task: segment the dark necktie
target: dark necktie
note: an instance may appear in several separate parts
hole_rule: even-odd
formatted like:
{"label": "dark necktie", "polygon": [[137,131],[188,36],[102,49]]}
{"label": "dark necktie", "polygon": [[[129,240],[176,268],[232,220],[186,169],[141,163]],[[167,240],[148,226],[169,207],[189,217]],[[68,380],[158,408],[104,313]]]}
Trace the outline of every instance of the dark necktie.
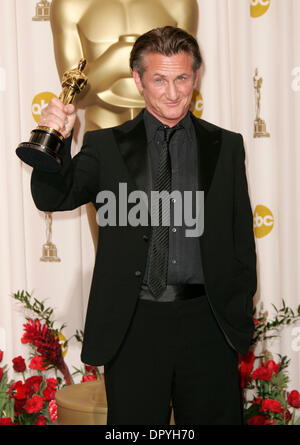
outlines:
{"label": "dark necktie", "polygon": [[[168,265],[169,229],[168,225],[162,225],[162,221],[164,221],[166,216],[163,212],[163,210],[166,212],[162,205],[163,200],[159,199],[159,207],[152,209],[154,221],[159,221],[159,226],[152,226],[152,231],[149,256],[148,282],[148,286],[153,295],[158,299],[164,291],[167,285]],[[170,128],[167,126],[163,126],[164,134],[164,139],[161,148],[159,163],[158,173],[156,178],[154,190],[159,192],[166,191],[171,193],[172,189],[171,184],[171,164],[169,150],[169,141],[176,130],[181,127],[177,126]]]}

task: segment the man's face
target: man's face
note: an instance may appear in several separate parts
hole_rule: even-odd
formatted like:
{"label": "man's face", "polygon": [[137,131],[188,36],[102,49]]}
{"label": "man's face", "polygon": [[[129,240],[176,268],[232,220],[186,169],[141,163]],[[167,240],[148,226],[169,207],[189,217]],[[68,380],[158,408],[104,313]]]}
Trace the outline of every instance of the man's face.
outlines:
{"label": "man's face", "polygon": [[193,91],[197,84],[199,75],[199,70],[194,73],[192,67],[192,56],[184,51],[174,55],[166,56],[159,53],[148,53],[144,58],[144,65],[145,69],[141,80],[137,71],[133,69],[133,76],[140,93],[144,96],[146,107],[150,113],[163,123],[171,127],[175,125],[185,116],[188,111],[192,97]]}

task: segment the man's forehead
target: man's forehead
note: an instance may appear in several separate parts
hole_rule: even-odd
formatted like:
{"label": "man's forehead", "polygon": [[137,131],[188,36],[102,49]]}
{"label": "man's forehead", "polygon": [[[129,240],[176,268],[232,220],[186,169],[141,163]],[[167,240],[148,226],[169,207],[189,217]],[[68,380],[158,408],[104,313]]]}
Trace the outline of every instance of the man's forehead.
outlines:
{"label": "man's forehead", "polygon": [[145,70],[157,71],[161,71],[178,70],[188,71],[192,70],[192,57],[189,53],[181,51],[181,52],[175,54],[169,55],[162,54],[157,52],[151,52],[147,53],[144,57],[144,66]]}

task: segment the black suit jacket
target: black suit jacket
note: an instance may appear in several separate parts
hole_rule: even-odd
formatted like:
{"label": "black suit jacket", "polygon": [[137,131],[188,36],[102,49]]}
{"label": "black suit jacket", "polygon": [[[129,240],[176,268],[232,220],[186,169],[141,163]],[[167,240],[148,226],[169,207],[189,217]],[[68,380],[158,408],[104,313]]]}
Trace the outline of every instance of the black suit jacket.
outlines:
{"label": "black suit jacket", "polygon": [[[204,219],[204,234],[199,238],[206,289],[209,301],[219,325],[230,344],[243,355],[247,352],[253,333],[252,311],[253,307],[253,296],[256,290],[256,260],[252,213],[248,193],[244,161],[245,156],[242,136],[193,117],[198,143],[199,190],[204,190],[205,196]],[[119,183],[128,183],[128,193],[134,190],[150,191],[146,135],[142,111],[136,118],[117,127],[99,130],[86,133],[81,151],[72,159],[70,153],[71,137],[66,141],[61,151],[63,163],[60,173],[44,173],[34,170],[31,183],[32,195],[38,209],[51,212],[73,209],[91,201],[97,209],[96,196],[100,190],[110,190],[118,197]],[[108,362],[117,351],[125,335],[134,312],[145,269],[150,228],[141,226],[136,227],[102,226],[99,231],[99,239],[85,325],[82,361],[89,364],[102,365]]]}

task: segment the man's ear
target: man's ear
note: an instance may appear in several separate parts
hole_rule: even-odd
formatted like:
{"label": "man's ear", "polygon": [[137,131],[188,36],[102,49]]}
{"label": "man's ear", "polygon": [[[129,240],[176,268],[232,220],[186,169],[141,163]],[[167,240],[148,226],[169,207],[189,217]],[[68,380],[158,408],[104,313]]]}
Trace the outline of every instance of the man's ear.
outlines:
{"label": "man's ear", "polygon": [[136,71],[138,70],[133,69],[132,73],[133,77],[133,78],[138,89],[141,94],[143,93],[143,86],[142,81],[138,72]]}

